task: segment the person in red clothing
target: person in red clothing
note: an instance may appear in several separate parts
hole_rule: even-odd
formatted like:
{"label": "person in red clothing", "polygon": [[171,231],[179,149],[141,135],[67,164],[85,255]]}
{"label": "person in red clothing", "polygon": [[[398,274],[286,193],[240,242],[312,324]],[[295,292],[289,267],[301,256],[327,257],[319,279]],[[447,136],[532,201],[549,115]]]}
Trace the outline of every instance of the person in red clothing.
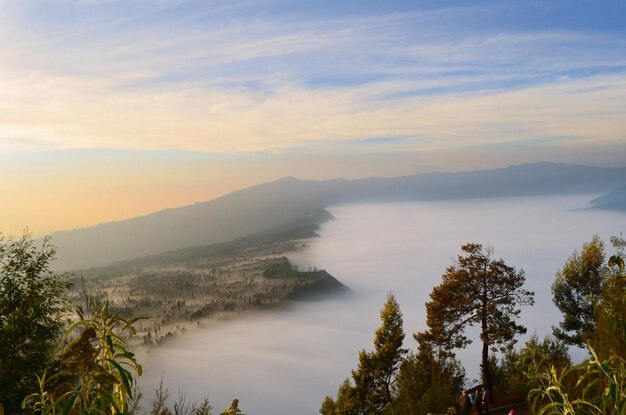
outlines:
{"label": "person in red clothing", "polygon": [[459,399],[459,403],[462,415],[469,415],[471,411],[472,406],[471,403],[470,398],[468,395],[467,390],[464,390],[462,395],[461,395]]}

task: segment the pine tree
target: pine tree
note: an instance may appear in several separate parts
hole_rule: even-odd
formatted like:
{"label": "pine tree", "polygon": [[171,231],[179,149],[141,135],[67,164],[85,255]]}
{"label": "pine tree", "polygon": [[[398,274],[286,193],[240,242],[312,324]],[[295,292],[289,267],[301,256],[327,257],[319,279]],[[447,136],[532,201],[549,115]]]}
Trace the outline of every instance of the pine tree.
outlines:
{"label": "pine tree", "polygon": [[418,354],[411,353],[403,362],[398,373],[396,386],[397,395],[391,405],[386,408],[385,414],[394,415],[437,413],[445,413],[452,403],[456,401],[465,380],[465,371],[460,362],[449,354],[435,351],[432,344],[424,341],[419,334],[413,335],[418,341]]}
{"label": "pine tree", "polygon": [[320,411],[323,415],[381,414],[384,408],[391,403],[394,397],[394,387],[399,369],[407,350],[402,348],[404,337],[402,314],[394,295],[390,293],[384,306],[380,313],[382,324],[375,332],[374,351],[370,352],[363,350],[359,353],[359,361],[358,368],[352,371],[353,387],[347,379],[340,387],[336,402],[327,396]]}
{"label": "pine tree", "polygon": [[461,247],[465,255],[459,256],[456,262],[448,268],[442,276],[443,282],[434,288],[430,294],[430,300],[426,305],[428,331],[423,334],[423,338],[447,350],[465,347],[472,341],[464,335],[465,327],[477,324],[481,327],[483,381],[488,390],[492,391],[492,381],[489,369],[489,348],[500,345],[503,350],[515,342],[515,336],[526,332],[526,328],[514,322],[520,313],[519,305],[533,305],[533,293],[522,289],[525,279],[523,270],[518,271],[513,267],[506,265],[502,259],[495,260],[491,258],[493,250],[476,243],[467,243]]}

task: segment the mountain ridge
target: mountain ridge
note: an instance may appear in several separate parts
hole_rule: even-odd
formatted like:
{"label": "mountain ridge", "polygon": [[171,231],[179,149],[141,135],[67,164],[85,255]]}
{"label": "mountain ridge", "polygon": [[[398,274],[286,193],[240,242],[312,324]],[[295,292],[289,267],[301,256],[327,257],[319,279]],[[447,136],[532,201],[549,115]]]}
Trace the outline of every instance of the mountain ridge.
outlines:
{"label": "mountain ridge", "polygon": [[265,231],[290,222],[301,220],[332,204],[384,201],[435,200],[558,194],[599,194],[612,190],[626,182],[626,167],[596,167],[542,162],[511,166],[500,169],[490,169],[453,173],[436,172],[397,177],[375,177],[360,179],[303,180],[292,176],[238,190],[214,199],[176,208],[170,208],[133,218],[73,230],[56,232],[51,235],[59,253],[54,269],[72,269],[106,265],[117,261],[156,254],[170,250],[229,241]]}

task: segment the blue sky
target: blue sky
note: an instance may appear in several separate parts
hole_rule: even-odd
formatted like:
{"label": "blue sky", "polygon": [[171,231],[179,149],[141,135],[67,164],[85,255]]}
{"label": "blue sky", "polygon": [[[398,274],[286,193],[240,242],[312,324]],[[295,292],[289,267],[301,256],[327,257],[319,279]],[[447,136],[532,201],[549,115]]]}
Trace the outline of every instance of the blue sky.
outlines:
{"label": "blue sky", "polygon": [[[145,183],[149,188],[162,170],[162,182],[181,187],[207,176],[194,192],[155,203],[147,196],[134,210],[101,215],[76,225],[117,218],[213,197],[243,186],[290,175],[314,179],[408,174],[436,170],[450,171],[497,167],[523,162],[550,161],[606,165],[622,164],[626,157],[626,1],[396,1],[295,1],[53,0],[0,0],[0,173],[17,178],[26,166],[50,167],[52,187],[60,186],[61,178],[89,163],[83,190],[75,184],[59,193],[77,192],[97,205],[105,202],[90,194],[89,188],[114,190],[124,186],[105,174],[114,166],[121,176],[150,177]],[[23,179],[0,190],[37,189],[41,181]],[[14,198],[24,205],[36,197],[24,190]],[[14,201],[13,222],[29,222],[15,213],[24,209]],[[183,175],[178,168],[181,159],[192,159]],[[173,190],[164,185],[161,195]]]}

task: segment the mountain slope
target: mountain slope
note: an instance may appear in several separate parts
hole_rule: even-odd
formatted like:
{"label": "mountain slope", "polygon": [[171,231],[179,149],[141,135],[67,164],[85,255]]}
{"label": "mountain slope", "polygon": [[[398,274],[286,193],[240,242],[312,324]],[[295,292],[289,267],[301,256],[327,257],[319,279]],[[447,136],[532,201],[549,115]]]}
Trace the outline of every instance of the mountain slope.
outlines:
{"label": "mountain slope", "polygon": [[237,191],[217,199],[180,208],[166,210],[140,217],[72,231],[57,232],[52,235],[59,253],[55,269],[72,269],[105,265],[116,261],[199,245],[219,243],[272,229],[287,223],[301,220],[330,204],[374,201],[425,200],[531,195],[604,193],[626,182],[626,168],[606,168],[544,163],[535,163],[499,169],[459,173],[432,173],[394,178],[372,178],[356,180],[339,179],[320,181],[299,180],[291,177]]}
{"label": "mountain slope", "polygon": [[591,206],[596,209],[604,209],[613,210],[626,211],[626,185],[625,185],[595,199],[590,202]]}

